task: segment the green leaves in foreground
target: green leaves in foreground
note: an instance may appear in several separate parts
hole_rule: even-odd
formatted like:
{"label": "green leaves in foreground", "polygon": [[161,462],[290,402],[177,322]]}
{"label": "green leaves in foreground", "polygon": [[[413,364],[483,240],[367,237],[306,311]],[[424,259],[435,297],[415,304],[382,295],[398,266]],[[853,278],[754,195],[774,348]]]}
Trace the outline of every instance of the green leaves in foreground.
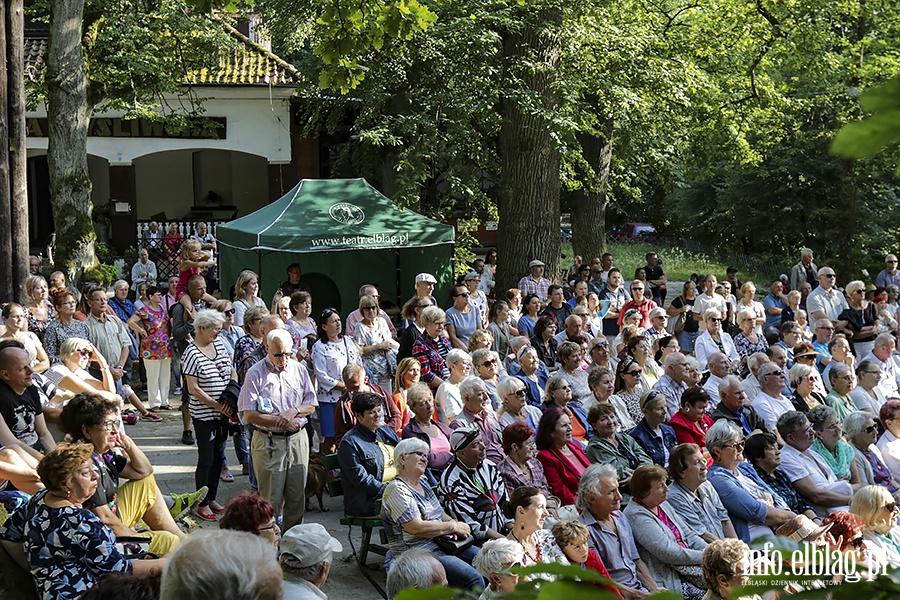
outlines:
{"label": "green leaves in foreground", "polygon": [[[619,600],[611,591],[594,584],[605,584],[616,585],[593,570],[584,570],[580,566],[564,565],[557,563],[546,563],[530,567],[512,570],[520,576],[520,582],[515,590],[501,596],[505,600],[583,600]],[[479,592],[458,590],[438,586],[425,590],[409,588],[397,595],[397,600],[476,600],[479,596]],[[651,595],[653,600],[681,600],[682,594],[669,591]],[[552,581],[545,579],[548,575],[556,578]],[[529,581],[525,581],[525,577],[533,577]]]}
{"label": "green leaves in foreground", "polygon": [[862,109],[875,114],[863,120],[845,125],[837,135],[832,145],[832,153],[850,158],[864,158],[872,156],[886,148],[900,142],[900,76],[866,91],[858,98]]}

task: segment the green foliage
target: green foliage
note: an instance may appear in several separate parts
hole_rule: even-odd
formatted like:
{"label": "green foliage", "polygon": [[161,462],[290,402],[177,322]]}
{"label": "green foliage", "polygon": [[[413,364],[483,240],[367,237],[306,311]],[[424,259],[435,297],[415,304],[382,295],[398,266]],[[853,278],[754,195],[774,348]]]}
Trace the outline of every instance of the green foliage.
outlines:
{"label": "green foliage", "polygon": [[[178,131],[189,125],[196,127],[199,122],[187,120],[202,113],[201,98],[189,87],[185,86],[197,72],[217,67],[221,54],[236,46],[236,41],[228,35],[220,19],[199,11],[188,11],[179,0],[85,0],[82,46],[88,74],[88,97],[90,105],[97,111],[123,111],[125,118],[143,118],[165,123],[169,130]],[[43,80],[29,83],[28,92],[31,106],[46,101],[46,87]],[[47,20],[50,0],[38,0],[27,7],[29,16],[36,20]],[[215,127],[210,122],[200,121],[206,127]]]}
{"label": "green foliage", "polygon": [[81,284],[91,282],[102,286],[105,288],[109,287],[120,276],[116,266],[107,264],[101,264],[85,269],[81,275]]}
{"label": "green foliage", "polygon": [[115,252],[110,247],[107,243],[97,241],[94,245],[95,256],[100,263],[112,264],[116,258]]}
{"label": "green foliage", "polygon": [[868,90],[859,96],[860,106],[868,112],[874,113],[871,117],[845,125],[834,139],[831,150],[836,154],[850,158],[865,158],[873,156],[879,152],[900,142],[900,76]]}

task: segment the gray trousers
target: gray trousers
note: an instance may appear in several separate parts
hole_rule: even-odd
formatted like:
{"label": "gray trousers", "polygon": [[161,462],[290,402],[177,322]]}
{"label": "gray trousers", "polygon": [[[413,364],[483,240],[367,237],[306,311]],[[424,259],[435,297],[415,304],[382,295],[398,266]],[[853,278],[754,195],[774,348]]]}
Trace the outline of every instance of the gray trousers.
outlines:
{"label": "gray trousers", "polygon": [[309,457],[309,442],[306,434],[302,429],[291,436],[272,436],[260,430],[254,430],[251,445],[252,464],[256,475],[260,494],[274,505],[276,517],[283,511],[282,531],[286,531],[293,526],[301,523],[305,512],[305,490]]}

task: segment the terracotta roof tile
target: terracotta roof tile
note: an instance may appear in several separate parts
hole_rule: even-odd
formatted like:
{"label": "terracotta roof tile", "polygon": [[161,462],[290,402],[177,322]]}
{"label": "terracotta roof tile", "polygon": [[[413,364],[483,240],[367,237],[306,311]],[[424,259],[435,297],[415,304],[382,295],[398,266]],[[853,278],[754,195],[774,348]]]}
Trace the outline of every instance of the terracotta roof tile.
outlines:
{"label": "terracotta roof tile", "polygon": [[[233,46],[221,49],[218,67],[213,69],[201,69],[190,74],[185,83],[196,85],[274,85],[278,86],[293,85],[297,82],[297,71],[293,66],[262,46],[258,45],[229,25],[222,23],[227,32],[238,43]],[[47,36],[33,35],[25,38],[25,73],[27,78],[33,82],[38,81],[43,75],[46,65],[44,58],[47,47]]]}

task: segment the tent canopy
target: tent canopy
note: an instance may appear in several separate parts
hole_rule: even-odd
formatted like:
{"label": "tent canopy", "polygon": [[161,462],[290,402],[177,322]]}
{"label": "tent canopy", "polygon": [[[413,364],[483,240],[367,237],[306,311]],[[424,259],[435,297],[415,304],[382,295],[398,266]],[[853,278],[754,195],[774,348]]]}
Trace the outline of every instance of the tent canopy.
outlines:
{"label": "tent canopy", "polygon": [[251,268],[260,275],[260,297],[267,301],[285,278],[287,264],[299,263],[303,272],[303,280],[312,285],[315,310],[331,305],[345,314],[358,307],[358,288],[364,283],[378,283],[382,289],[382,299],[401,304],[408,300],[414,289],[415,274],[427,271],[437,277],[439,290],[449,285],[452,277],[452,246],[455,236],[452,227],[398,207],[363,179],[339,179],[335,180],[302,180],[282,198],[253,213],[217,227],[216,232],[220,255],[220,271],[223,290],[227,290],[242,269]]}

